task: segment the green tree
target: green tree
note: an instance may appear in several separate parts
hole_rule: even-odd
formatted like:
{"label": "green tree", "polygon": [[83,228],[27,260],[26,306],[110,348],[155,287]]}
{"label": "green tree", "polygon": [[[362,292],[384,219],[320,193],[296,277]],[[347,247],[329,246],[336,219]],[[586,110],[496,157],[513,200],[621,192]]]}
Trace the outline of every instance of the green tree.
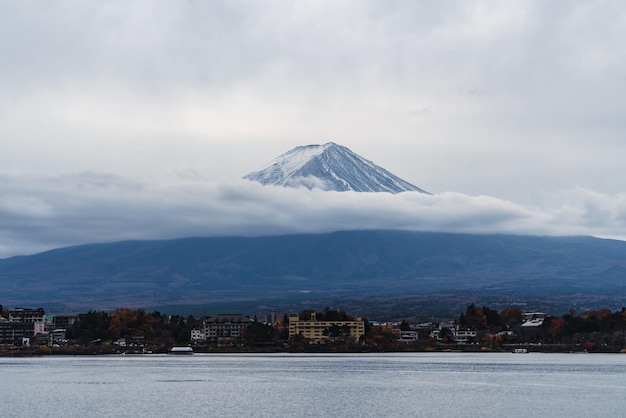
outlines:
{"label": "green tree", "polygon": [[278,335],[278,330],[271,326],[258,322],[253,322],[243,330],[243,338],[244,344],[249,345],[260,345],[267,344],[275,342]]}
{"label": "green tree", "polygon": [[171,317],[170,322],[170,327],[172,335],[173,335],[175,344],[180,345],[184,345],[190,343],[191,333],[191,329],[188,327],[184,318],[176,315]]}
{"label": "green tree", "polygon": [[439,332],[439,337],[443,343],[448,343],[452,342],[453,336],[452,330],[446,327],[443,327]]}
{"label": "green tree", "polygon": [[109,329],[110,319],[107,313],[103,312],[90,311],[86,314],[81,316],[75,325],[76,332],[79,342],[85,344],[91,341],[101,340],[104,341],[111,340],[111,335]]}
{"label": "green tree", "polygon": [[[311,320],[311,314],[317,312],[314,310],[307,309],[300,312],[300,319],[303,320]],[[319,320],[323,320],[323,318],[316,318]]]}
{"label": "green tree", "polygon": [[465,322],[470,329],[477,330],[482,330],[487,328],[487,318],[483,312],[482,308],[476,307],[473,303],[467,307],[465,314]]}
{"label": "green tree", "polygon": [[73,340],[77,338],[77,334],[74,325],[70,325],[66,327],[66,338],[69,340]]}
{"label": "green tree", "polygon": [[399,329],[402,331],[409,331],[410,329],[410,325],[407,321],[403,319],[399,325]]}
{"label": "green tree", "polygon": [[502,327],[502,318],[498,312],[484,305],[481,310],[485,317],[487,328],[491,330],[500,330]]}

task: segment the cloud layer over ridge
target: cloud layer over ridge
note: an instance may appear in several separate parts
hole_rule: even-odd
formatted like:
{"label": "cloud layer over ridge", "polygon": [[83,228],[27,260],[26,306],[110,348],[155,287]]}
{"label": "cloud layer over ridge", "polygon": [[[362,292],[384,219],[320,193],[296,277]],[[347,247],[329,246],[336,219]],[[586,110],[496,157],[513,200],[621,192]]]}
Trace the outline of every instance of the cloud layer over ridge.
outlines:
{"label": "cloud layer over ridge", "polygon": [[167,186],[133,181],[111,175],[85,172],[78,175],[44,178],[22,178],[0,177],[0,257],[32,253],[61,246],[132,239],[164,239],[197,236],[241,235],[245,236],[329,232],[339,230],[368,229],[395,229],[471,233],[497,233],[539,235],[592,235],[601,237],[626,238],[626,194],[608,196],[581,189],[572,190],[554,198],[558,205],[544,208],[522,206],[513,202],[489,196],[473,196],[451,192],[431,196],[410,192],[397,194],[379,193],[334,192],[266,186],[243,180],[224,182],[182,179]]}

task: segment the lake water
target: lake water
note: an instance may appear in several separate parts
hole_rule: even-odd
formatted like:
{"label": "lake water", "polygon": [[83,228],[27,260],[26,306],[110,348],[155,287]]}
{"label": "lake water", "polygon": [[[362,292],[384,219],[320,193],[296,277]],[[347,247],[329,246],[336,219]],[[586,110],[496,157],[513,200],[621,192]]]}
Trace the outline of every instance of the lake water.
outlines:
{"label": "lake water", "polygon": [[359,417],[626,417],[626,355],[613,354],[403,353],[399,354],[317,355],[277,354],[168,356],[164,355],[128,356],[51,356],[32,358],[0,358],[0,417],[9,417]]}

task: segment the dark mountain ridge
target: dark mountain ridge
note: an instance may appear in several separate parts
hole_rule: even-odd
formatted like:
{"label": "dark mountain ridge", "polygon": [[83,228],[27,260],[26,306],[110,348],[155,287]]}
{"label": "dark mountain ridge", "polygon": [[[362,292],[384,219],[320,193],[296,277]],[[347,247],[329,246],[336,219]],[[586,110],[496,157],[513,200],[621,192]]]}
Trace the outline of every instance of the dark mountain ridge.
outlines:
{"label": "dark mountain ridge", "polygon": [[71,310],[90,308],[99,309],[238,301],[261,301],[301,299],[303,295],[312,299],[335,299],[378,296],[403,297],[410,295],[449,294],[458,296],[477,294],[524,297],[552,297],[556,295],[603,295],[626,299],[626,242],[585,237],[551,237],[496,235],[476,235],[396,231],[344,231],[335,233],[285,236],[191,238],[157,241],[129,241],[105,244],[93,244],[58,249],[39,254],[0,260],[0,302],[6,306],[56,305]]}

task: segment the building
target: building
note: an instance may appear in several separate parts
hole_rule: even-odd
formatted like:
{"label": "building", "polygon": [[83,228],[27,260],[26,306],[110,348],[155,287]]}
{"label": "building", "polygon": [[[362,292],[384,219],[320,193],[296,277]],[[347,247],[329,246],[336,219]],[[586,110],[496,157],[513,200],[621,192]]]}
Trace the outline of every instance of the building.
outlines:
{"label": "building", "polygon": [[78,320],[78,315],[54,315],[53,321],[54,325],[54,328],[66,328],[75,324]]}
{"label": "building", "polygon": [[418,332],[416,331],[408,330],[404,331],[400,330],[399,334],[397,337],[397,342],[402,343],[410,344],[418,341]]}
{"label": "building", "polygon": [[40,323],[45,323],[45,312],[43,308],[34,309],[26,308],[17,308],[9,311],[9,322],[17,322]]}
{"label": "building", "polygon": [[277,321],[277,314],[275,310],[272,310],[270,313],[265,315],[265,324],[273,326],[276,325]]}
{"label": "building", "polygon": [[254,321],[249,317],[241,314],[219,314],[208,318],[203,321],[203,329],[206,340],[217,342],[224,340],[237,340],[241,338],[243,330]]}
{"label": "building", "polygon": [[47,343],[47,334],[45,331],[45,312],[43,308],[34,309],[26,308],[16,308],[9,311],[8,320],[0,323],[0,343],[8,343],[19,344],[24,341],[28,341],[38,335],[45,336]]}
{"label": "building", "polygon": [[478,334],[477,330],[461,329],[452,323],[445,323],[440,325],[438,330],[431,331],[430,337],[441,341],[448,340],[445,342],[453,342],[459,344],[464,344],[477,342]]}
{"label": "building", "polygon": [[447,322],[441,322],[437,325],[437,329],[434,329],[434,325],[430,328],[432,329],[429,335],[429,337],[438,341],[444,341],[449,342],[453,339],[455,331],[458,329],[454,321],[449,321]]}
{"label": "building", "polygon": [[344,321],[338,320],[333,321],[317,320],[317,313],[312,311],[310,320],[300,319],[299,313],[292,313],[289,317],[289,336],[292,337],[298,335],[310,340],[313,343],[322,343],[327,341],[330,337],[328,332],[333,326],[342,327],[347,330],[348,335],[358,341],[365,333],[365,326],[364,322],[360,317],[353,320],[348,320]]}
{"label": "building", "polygon": [[16,343],[22,341],[24,338],[29,339],[34,336],[34,322],[2,322],[0,325],[0,343]]}
{"label": "building", "polygon": [[524,312],[523,315],[523,320],[524,322],[534,320],[542,320],[546,319],[549,315],[545,313],[541,312]]}
{"label": "building", "polygon": [[206,340],[206,336],[203,330],[197,329],[192,329],[191,332],[190,338],[192,342],[198,342]]}
{"label": "building", "polygon": [[541,312],[525,312],[523,315],[523,322],[517,330],[520,341],[527,342],[535,340],[543,327],[545,319],[550,318],[548,314]]}
{"label": "building", "polygon": [[453,331],[453,338],[456,343],[461,344],[465,344],[475,342],[477,342],[477,330],[470,330],[457,329]]}

